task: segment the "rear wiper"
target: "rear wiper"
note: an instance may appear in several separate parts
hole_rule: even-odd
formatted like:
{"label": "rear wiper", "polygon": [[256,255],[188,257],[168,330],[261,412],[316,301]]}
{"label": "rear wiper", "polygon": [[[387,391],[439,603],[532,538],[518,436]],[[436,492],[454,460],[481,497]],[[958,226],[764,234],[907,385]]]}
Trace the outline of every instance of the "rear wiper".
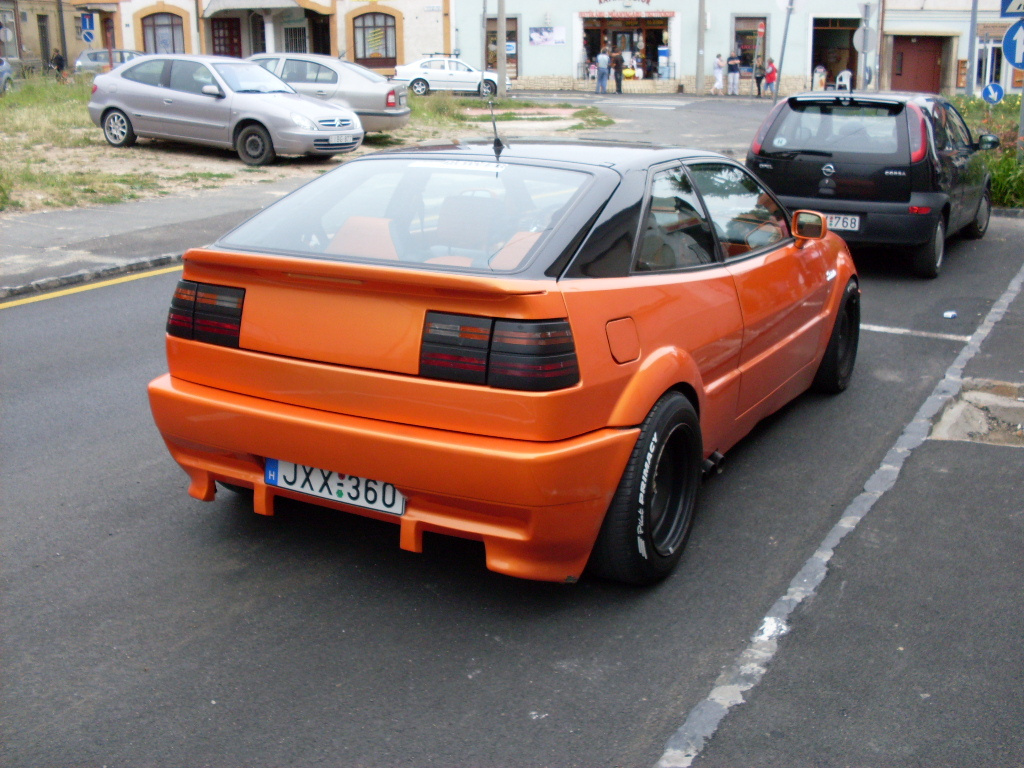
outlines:
{"label": "rear wiper", "polygon": [[818,150],[802,149],[796,149],[792,150],[786,150],[775,152],[767,152],[762,154],[769,157],[785,159],[791,159],[801,155],[805,155],[825,157],[831,158],[833,156],[831,152]]}

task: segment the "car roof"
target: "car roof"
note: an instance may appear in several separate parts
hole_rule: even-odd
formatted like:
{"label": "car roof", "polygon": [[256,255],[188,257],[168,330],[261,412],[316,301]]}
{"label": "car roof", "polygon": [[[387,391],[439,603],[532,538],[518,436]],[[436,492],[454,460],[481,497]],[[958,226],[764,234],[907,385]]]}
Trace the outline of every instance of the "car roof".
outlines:
{"label": "car roof", "polygon": [[[598,166],[624,172],[678,159],[699,159],[730,160],[723,155],[711,151],[640,142],[627,142],[586,139],[516,139],[502,139],[503,146],[498,160],[538,161],[565,164]],[[387,156],[403,156],[418,154],[434,156],[443,155],[454,155],[463,160],[495,160],[494,140],[471,140],[432,145],[423,145],[386,150],[365,157],[369,159]]]}

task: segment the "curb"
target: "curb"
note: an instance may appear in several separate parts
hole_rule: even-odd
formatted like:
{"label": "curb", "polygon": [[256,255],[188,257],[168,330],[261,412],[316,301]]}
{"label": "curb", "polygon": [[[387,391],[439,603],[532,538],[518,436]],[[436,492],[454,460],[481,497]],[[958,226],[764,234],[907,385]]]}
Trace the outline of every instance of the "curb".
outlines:
{"label": "curb", "polygon": [[5,299],[45,293],[67,287],[152,269],[181,261],[183,254],[173,253],[95,269],[83,270],[63,276],[39,279],[23,286],[0,287],[0,300]]}

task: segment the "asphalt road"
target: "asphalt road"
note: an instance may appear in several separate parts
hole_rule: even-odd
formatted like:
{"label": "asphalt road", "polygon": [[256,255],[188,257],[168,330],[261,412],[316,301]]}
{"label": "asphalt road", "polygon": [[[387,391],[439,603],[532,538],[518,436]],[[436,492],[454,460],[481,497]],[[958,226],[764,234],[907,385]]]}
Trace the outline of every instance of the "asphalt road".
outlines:
{"label": "asphalt road", "polygon": [[[865,330],[854,382],[841,397],[806,395],[764,423],[728,455],[724,473],[704,485],[696,527],[677,573],[655,589],[636,590],[589,580],[570,586],[529,583],[488,573],[478,544],[430,536],[421,555],[399,551],[396,527],[295,503],[280,504],[275,518],[260,518],[229,493],[206,505],[186,496],[186,477],[169,458],[149,418],[144,384],[163,370],[163,321],[177,273],[155,274],[0,310],[0,480],[2,484],[0,628],[0,765],[9,766],[619,766],[686,765],[678,746],[701,729],[700,718],[777,603],[892,456],[956,361],[965,359],[968,375],[1024,382],[1019,287],[1024,221],[995,219],[985,241],[952,241],[941,279],[915,280],[878,253],[861,260]],[[1024,462],[1020,449],[928,440],[900,454],[901,473],[837,548],[824,581],[793,614],[761,681],[716,726],[695,765],[1023,766],[1020,638],[1024,517],[1018,489]],[[966,339],[986,326],[990,331],[978,349]]]}

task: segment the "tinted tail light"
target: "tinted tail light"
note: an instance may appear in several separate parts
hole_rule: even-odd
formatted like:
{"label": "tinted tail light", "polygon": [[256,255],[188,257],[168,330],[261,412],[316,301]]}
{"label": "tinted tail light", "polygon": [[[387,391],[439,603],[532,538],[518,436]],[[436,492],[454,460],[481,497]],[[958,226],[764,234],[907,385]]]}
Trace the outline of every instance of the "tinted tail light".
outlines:
{"label": "tinted tail light", "polygon": [[531,391],[549,391],[574,386],[579,380],[579,369],[570,325],[567,320],[515,321],[428,312],[424,328],[419,374],[430,378],[488,385],[497,388]]}
{"label": "tinted tail light", "polygon": [[184,280],[179,282],[172,299],[166,329],[168,334],[177,337],[237,348],[239,344],[241,315],[245,293],[244,289],[198,283]]}
{"label": "tinted tail light", "polygon": [[395,92],[396,91],[392,90],[388,92],[386,99],[386,107],[393,107],[397,106],[397,97]]}

